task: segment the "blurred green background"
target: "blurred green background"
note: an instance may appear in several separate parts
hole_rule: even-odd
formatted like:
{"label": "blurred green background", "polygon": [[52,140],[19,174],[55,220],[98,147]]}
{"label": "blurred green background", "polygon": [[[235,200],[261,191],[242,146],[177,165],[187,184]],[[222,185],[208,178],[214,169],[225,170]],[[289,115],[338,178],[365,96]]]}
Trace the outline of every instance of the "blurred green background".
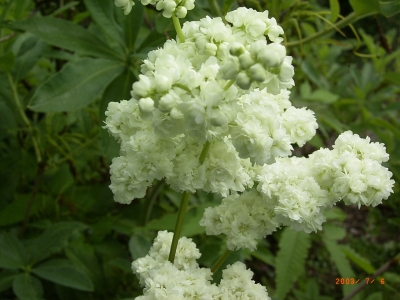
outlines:
{"label": "blurred green background", "polygon": [[[58,1],[0,0],[0,299],[75,299],[133,299],[143,292],[130,268],[131,261],[146,254],[158,230],[173,230],[180,196],[161,181],[154,184],[144,199],[136,200],[128,206],[115,203],[109,185],[109,166],[113,157],[118,156],[119,146],[103,128],[104,113],[109,102],[129,99],[132,84],[139,75],[141,62],[149,51],[162,46],[166,39],[176,37],[171,19],[165,19],[153,6],[143,7],[138,0],[129,16],[124,16],[111,0]],[[198,20],[206,15],[215,16],[241,6],[269,12],[285,30],[285,42],[289,53],[294,59],[296,85],[292,90],[291,100],[295,106],[306,106],[315,112],[319,125],[318,134],[303,148],[295,150],[294,154],[306,156],[321,147],[329,147],[340,133],[349,129],[363,137],[370,136],[371,140],[385,143],[390,159],[386,166],[390,169],[396,182],[392,196],[378,207],[350,207],[339,205],[328,212],[323,231],[308,235],[283,229],[261,241],[256,252],[235,251],[225,263],[243,260],[255,273],[254,280],[265,285],[272,299],[326,300],[341,299],[356,287],[352,280],[363,282],[381,267],[390,262],[373,282],[365,286],[353,299],[400,299],[400,268],[398,261],[400,250],[400,202],[399,195],[400,163],[400,32],[400,1],[378,1],[298,0],[230,1],[196,0],[196,8],[189,12],[186,20]],[[203,254],[198,263],[209,268],[225,249],[223,237],[206,236],[203,228],[198,225],[205,207],[219,204],[220,197],[199,192],[191,197],[183,234],[194,239]],[[215,280],[219,280],[221,273],[216,273]]]}

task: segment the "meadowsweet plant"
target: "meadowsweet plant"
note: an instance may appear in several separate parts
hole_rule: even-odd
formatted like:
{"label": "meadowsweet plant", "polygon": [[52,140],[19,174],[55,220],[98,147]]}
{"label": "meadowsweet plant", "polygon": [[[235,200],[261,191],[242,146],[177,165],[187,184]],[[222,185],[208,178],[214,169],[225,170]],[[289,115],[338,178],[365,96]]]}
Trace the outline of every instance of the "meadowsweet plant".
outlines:
{"label": "meadowsweet plant", "polygon": [[[308,233],[322,229],[321,225],[325,220],[323,212],[340,201],[351,204],[376,206],[389,197],[394,183],[391,172],[380,164],[389,160],[384,145],[372,142],[348,131],[339,136],[332,149],[320,149],[307,158],[291,156],[294,144],[302,146],[315,135],[318,126],[313,112],[305,108],[295,108],[289,100],[290,88],[294,85],[292,60],[282,43],[283,30],[267,12],[260,12],[242,7],[228,13],[224,19],[208,17],[181,25],[179,19],[186,16],[187,11],[194,8],[194,0],[142,0],[142,5],[153,4],[166,18],[172,18],[177,34],[176,40],[168,40],[162,48],[150,52],[143,62],[138,81],[133,84],[132,99],[109,103],[105,128],[121,143],[120,156],[113,159],[111,167],[111,188],[116,202],[129,204],[136,198],[144,197],[147,189],[156,180],[164,180],[173,189],[183,194],[174,233],[160,230],[148,255],[133,262],[131,267],[144,289],[144,295],[136,299],[269,299],[266,288],[252,281],[252,273],[240,262],[227,266],[219,285],[212,283],[212,275],[231,251],[243,248],[256,249],[258,241],[283,226]],[[223,196],[221,205],[206,209],[200,223],[209,235],[226,234],[228,251],[217,262],[212,269],[200,268],[196,260],[202,255],[191,240],[180,236],[184,216],[190,194],[200,190]],[[127,0],[116,0],[115,4],[128,14],[134,3]]]}

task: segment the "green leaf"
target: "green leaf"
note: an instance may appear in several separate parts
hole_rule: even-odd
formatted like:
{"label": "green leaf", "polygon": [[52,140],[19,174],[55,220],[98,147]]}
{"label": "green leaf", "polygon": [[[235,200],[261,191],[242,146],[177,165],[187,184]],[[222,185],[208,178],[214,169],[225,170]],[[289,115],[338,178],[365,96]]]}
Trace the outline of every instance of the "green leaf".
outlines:
{"label": "green leaf", "polygon": [[0,272],[0,293],[7,290],[12,287],[13,282],[18,273],[14,272],[11,272],[7,270],[4,270]]}
{"label": "green leaf", "polygon": [[132,50],[138,47],[135,45],[136,39],[143,21],[144,5],[135,5],[132,10],[128,15],[124,16],[121,9],[116,9],[117,16],[120,21],[124,35],[125,43],[126,47],[131,50]]}
{"label": "green leaf", "polygon": [[399,86],[400,86],[400,72],[386,72],[383,77],[387,80]]}
{"label": "green leaf", "polygon": [[307,99],[318,102],[329,104],[336,102],[340,97],[339,95],[331,93],[330,91],[323,89],[317,89],[305,98]]}
{"label": "green leaf", "polygon": [[[30,194],[25,194],[21,195],[16,195],[13,201],[0,211],[0,226],[6,226],[14,224],[20,222],[24,219],[26,212],[27,207],[30,200],[31,196]],[[36,214],[39,208],[40,204],[37,200],[33,204],[31,211],[31,214]]]}
{"label": "green leaf", "polygon": [[119,53],[109,47],[109,46],[96,36],[85,29],[71,22],[56,18],[48,17],[34,17],[23,21],[14,22],[10,24],[10,28],[30,32],[50,44],[55,46],[85,55],[107,58],[117,58],[124,61],[124,53]]}
{"label": "green leaf", "polygon": [[87,105],[102,93],[105,87],[117,76],[121,73],[124,67],[122,63],[111,60],[101,59],[83,58],[76,61],[66,64],[63,69],[38,87],[29,103],[29,108],[35,111],[46,112],[55,112],[76,110]]}
{"label": "green leaf", "polygon": [[91,17],[107,36],[117,42],[123,47],[125,46],[125,42],[123,38],[123,35],[121,27],[118,24],[115,19],[114,14],[115,5],[114,5],[113,1],[96,0],[84,0],[85,5],[89,12]]}
{"label": "green leaf", "polygon": [[21,268],[27,265],[27,255],[24,248],[22,243],[18,239],[17,237],[11,234],[4,233],[0,237],[0,268],[15,269]]}
{"label": "green leaf", "polygon": [[382,14],[386,16],[387,17],[392,17],[397,14],[400,13],[400,1],[398,0],[394,0],[390,1],[379,1]]}
{"label": "green leaf", "polygon": [[350,3],[354,11],[357,15],[371,14],[380,12],[380,8],[379,1],[377,0],[367,0],[369,1],[361,0],[350,0]]}
{"label": "green leaf", "polygon": [[333,23],[335,23],[337,20],[340,13],[340,8],[339,1],[337,0],[329,0],[330,5],[331,15],[330,21]]}
{"label": "green leaf", "polygon": [[18,275],[14,280],[13,285],[13,290],[15,294],[18,298],[20,300],[40,300],[44,298],[42,298],[43,292],[43,287],[40,281],[36,278],[26,273]]}
{"label": "green leaf", "polygon": [[257,249],[257,250],[251,253],[251,257],[252,256],[261,261],[269,265],[274,267],[275,265],[275,257],[269,252],[265,250],[267,249],[262,248],[261,249]]}
{"label": "green leaf", "polygon": [[9,52],[1,56],[0,57],[0,72],[9,72],[13,69],[15,62],[15,57],[13,53],[11,52]]}
{"label": "green leaf", "polygon": [[293,284],[304,271],[304,266],[308,251],[311,245],[310,239],[310,235],[303,232],[296,232],[287,227],[283,231],[279,243],[279,250],[276,259],[276,288],[275,297],[282,299],[284,299],[287,294],[291,289]]}
{"label": "green leaf", "polygon": [[131,237],[129,241],[129,249],[133,260],[146,256],[149,250],[152,245],[153,244],[146,239],[146,238],[141,235],[135,235]]}
{"label": "green leaf", "polygon": [[107,291],[107,286],[106,282],[107,280],[104,276],[103,268],[102,263],[99,258],[92,245],[84,243],[83,239],[71,242],[66,250],[66,254],[70,262],[71,262],[80,269],[83,273],[87,274],[93,283],[95,291],[100,293],[104,292],[105,294]]}
{"label": "green leaf", "polygon": [[84,230],[87,226],[83,224],[78,222],[69,221],[71,222],[61,222],[51,225],[51,227],[47,228],[42,235],[35,239],[31,241],[28,245],[28,253],[30,254],[32,264],[37,263],[49,257],[54,253],[59,251],[66,247],[70,238],[78,232]]}
{"label": "green leaf", "polygon": [[323,234],[325,238],[332,240],[339,240],[343,239],[346,235],[346,230],[342,227],[329,223],[325,223],[323,226]]}
{"label": "green leaf", "polygon": [[93,284],[90,278],[84,273],[75,266],[69,261],[65,259],[53,259],[35,267],[32,271],[33,273],[42,278],[58,284],[76,289],[83,291],[93,291]]}
{"label": "green leaf", "polygon": [[[335,265],[339,273],[341,278],[353,278],[356,280],[354,271],[352,269],[350,264],[345,255],[341,250],[340,246],[333,240],[329,239],[324,236],[323,241],[329,253],[331,258]],[[348,294],[355,286],[349,285],[342,285],[342,290],[344,295]],[[357,295],[354,299],[360,298]]]}
{"label": "green leaf", "polygon": [[24,41],[16,54],[16,62],[15,67],[13,71],[13,75],[16,82],[24,78],[25,75],[32,69],[43,53],[47,45],[44,41],[41,40],[34,36],[31,36]]}
{"label": "green leaf", "polygon": [[341,249],[351,261],[357,265],[361,268],[366,272],[370,274],[372,274],[375,272],[375,268],[374,268],[369,260],[363,257],[348,245],[341,245]]}

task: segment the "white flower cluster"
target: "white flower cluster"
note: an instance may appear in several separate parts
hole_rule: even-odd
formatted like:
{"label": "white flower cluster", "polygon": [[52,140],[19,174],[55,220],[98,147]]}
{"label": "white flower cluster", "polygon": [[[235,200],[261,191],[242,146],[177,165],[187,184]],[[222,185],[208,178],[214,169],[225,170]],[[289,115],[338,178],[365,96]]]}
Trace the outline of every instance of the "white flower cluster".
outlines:
{"label": "white flower cluster", "polygon": [[[317,125],[313,112],[304,108],[298,109],[290,105],[288,88],[293,85],[293,68],[281,42],[282,28],[277,25],[275,19],[269,18],[267,12],[261,13],[251,9],[240,8],[229,13],[226,18],[231,24],[224,24],[221,18],[205,18],[195,22],[186,22],[182,27],[185,42],[167,41],[163,48],[150,52],[142,66],[138,81],[133,84],[132,99],[118,103],[110,103],[107,111],[106,127],[121,143],[120,157],[114,159],[111,168],[111,188],[115,195],[115,200],[121,203],[129,203],[135,198],[143,197],[147,187],[151,185],[154,179],[165,179],[175,190],[194,192],[198,189],[220,194],[225,197],[234,192],[241,192],[252,187],[256,176],[254,169],[266,163],[273,163],[276,157],[291,156],[292,144],[296,143],[301,146],[315,134]],[[211,143],[211,148],[204,163],[200,165],[199,158],[202,149],[206,142]],[[292,71],[287,73],[287,67]]]}
{"label": "white flower cluster", "polygon": [[363,139],[350,131],[346,131],[337,138],[332,150],[322,148],[312,154],[307,158],[302,157],[278,158],[274,164],[263,166],[259,173],[257,191],[246,192],[240,195],[235,194],[223,199],[221,205],[206,210],[200,224],[206,227],[207,234],[217,235],[223,233],[227,236],[227,247],[232,250],[243,248],[255,249],[258,240],[281,226],[290,226],[293,230],[309,232],[323,229],[322,224],[325,220],[323,212],[342,199],[346,205],[352,204],[377,206],[390,196],[395,181],[391,179],[392,173],[380,163],[388,161],[389,157],[383,144],[377,143],[371,143],[369,138]]}
{"label": "white flower cluster", "polygon": [[205,210],[203,217],[200,221],[200,225],[206,227],[206,233],[209,235],[218,235],[224,233],[227,237],[227,248],[232,251],[243,248],[248,248],[253,252],[256,248],[258,240],[275,231],[279,224],[275,220],[275,214],[273,210],[273,203],[269,203],[255,190],[249,190],[240,195],[236,194],[231,195],[223,199],[221,205],[217,206],[213,208],[209,207]]}
{"label": "white flower cluster", "polygon": [[[167,18],[171,18],[173,14],[174,15],[179,18],[184,18],[186,15],[188,10],[192,10],[194,7],[194,0],[140,0],[143,5],[153,4],[151,5],[156,5],[156,9],[162,11],[163,16]],[[135,4],[132,0],[115,0],[115,5],[124,9],[124,14],[127,15]]]}
{"label": "white flower cluster", "polygon": [[200,268],[195,260],[201,256],[194,243],[189,239],[183,237],[179,240],[175,259],[173,264],[168,261],[168,254],[171,244],[173,234],[166,231],[161,231],[156,238],[147,256],[135,260],[132,264],[132,270],[138,277],[142,286],[144,286],[144,295],[136,298],[138,300],[168,300],[172,299],[176,300],[193,299],[216,300],[237,300],[241,299],[258,300],[270,300],[265,287],[255,283],[252,279],[253,273],[245,267],[243,263],[237,262],[223,270],[223,276],[219,285],[211,284],[212,274],[211,269],[205,268]]}

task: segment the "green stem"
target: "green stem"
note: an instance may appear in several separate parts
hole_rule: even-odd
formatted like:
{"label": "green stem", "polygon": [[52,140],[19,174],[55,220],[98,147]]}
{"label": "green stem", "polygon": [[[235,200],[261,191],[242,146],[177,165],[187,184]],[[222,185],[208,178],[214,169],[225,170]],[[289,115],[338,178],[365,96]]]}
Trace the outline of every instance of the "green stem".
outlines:
{"label": "green stem", "polygon": [[12,92],[14,101],[15,101],[17,108],[17,109],[21,116],[23,121],[26,125],[27,126],[32,138],[34,148],[38,163],[39,162],[43,161],[42,160],[39,148],[39,144],[34,134],[32,126],[30,121],[27,117],[26,115],[19,99],[18,93],[12,77],[10,73],[7,72],[7,76]]}
{"label": "green stem", "polygon": [[[177,246],[181,233],[184,219],[188,204],[189,199],[190,197],[190,193],[185,191],[182,195],[182,197],[175,226],[175,228],[173,238],[171,245],[169,256],[168,260],[172,263],[174,262]],[[203,164],[211,145],[211,142],[207,141],[204,145],[201,153],[199,158],[200,164]]]}
{"label": "green stem", "polygon": [[173,238],[171,245],[169,256],[168,260],[172,263],[174,263],[175,256],[179,239],[181,234],[184,219],[187,208],[188,202],[191,194],[188,192],[183,192],[182,197],[178,213],[177,221],[176,221],[174,233]]}
{"label": "green stem", "polygon": [[174,15],[172,15],[172,17],[173,23],[179,39],[181,43],[185,42],[185,40],[181,27],[180,23],[179,18]]}
{"label": "green stem", "polygon": [[308,37],[294,42],[288,43],[285,44],[286,47],[292,47],[307,43],[317,39],[320,37],[325,35],[339,28],[339,29],[344,27],[350,24],[351,23],[368,16],[373,14],[370,14],[372,13],[361,15],[359,15],[353,12],[345,18],[335,24],[335,27],[330,26]]}
{"label": "green stem", "polygon": [[211,269],[211,272],[214,274],[221,266],[229,256],[232,252],[232,251],[227,249],[222,255],[216,262]]}
{"label": "green stem", "polygon": [[224,87],[224,91],[226,91],[232,86],[235,81],[236,80],[232,80],[228,81]]}
{"label": "green stem", "polygon": [[199,159],[200,164],[204,164],[203,163],[207,155],[211,145],[211,142],[207,141],[206,142],[204,145],[201,153]]}

